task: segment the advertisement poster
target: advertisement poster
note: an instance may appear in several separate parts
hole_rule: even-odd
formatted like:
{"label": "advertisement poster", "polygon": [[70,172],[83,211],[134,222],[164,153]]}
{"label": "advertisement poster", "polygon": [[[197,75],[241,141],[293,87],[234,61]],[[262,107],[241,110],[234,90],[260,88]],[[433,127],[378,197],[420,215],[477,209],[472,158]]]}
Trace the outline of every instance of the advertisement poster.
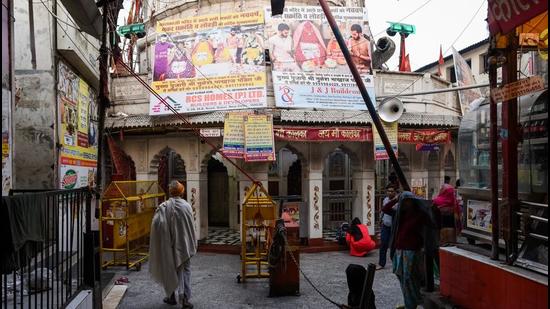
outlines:
{"label": "advertisement poster", "polygon": [[426,184],[425,184],[423,179],[412,179],[411,182],[411,192],[415,195],[420,198],[427,199],[427,195]]}
{"label": "advertisement poster", "polygon": [[275,161],[275,152],[273,128],[273,119],[272,115],[249,115],[244,118],[245,153],[244,157],[245,161],[249,162],[256,161]]}
{"label": "advertisement poster", "polygon": [[[398,153],[398,122],[387,123],[383,121],[380,121],[384,127],[385,132],[388,138],[396,157],[397,157]],[[372,127],[373,133],[373,140],[375,155],[375,160],[386,160],[390,158],[387,153],[383,143],[377,131],[375,126]]]}
{"label": "advertisement poster", "polygon": [[[179,113],[202,112],[220,110],[265,108],[267,104],[266,97],[266,90],[264,22],[264,14],[261,10],[249,12],[238,12],[189,17],[182,19],[158,21],[156,26],[157,36],[154,51],[152,88],[157,92]],[[149,115],[163,115],[173,113],[156,97],[151,94]]]}
{"label": "advertisement poster", "polygon": [[58,121],[59,125],[59,134],[61,146],[59,166],[59,174],[60,188],[67,189],[77,188],[87,186],[94,186],[95,176],[97,168],[97,145],[98,141],[97,130],[97,107],[96,96],[93,90],[66,65],[60,61],[58,69],[59,78],[58,91],[59,117]]}
{"label": "advertisement poster", "polygon": [[490,202],[484,201],[472,200],[468,200],[466,213],[467,219],[467,227],[483,231],[491,234],[492,229],[491,218],[491,206]]}
{"label": "advertisement poster", "polygon": [[285,223],[285,227],[299,227],[299,213],[300,203],[298,202],[287,202],[285,203],[284,203],[282,212],[281,217],[283,219]]}
{"label": "advertisement poster", "polygon": [[[464,58],[463,58],[453,46],[452,51],[453,55],[455,72],[456,76],[456,81],[459,87],[476,85],[475,79],[473,75],[470,67]],[[474,88],[470,89],[458,91],[462,112],[463,116],[464,114],[469,111],[469,107],[470,103],[477,99],[483,97],[479,88]]]}
{"label": "advertisement poster", "polygon": [[11,149],[12,145],[11,136],[11,104],[10,106],[11,98],[11,93],[9,90],[2,88],[2,196],[8,195],[9,191],[12,187],[12,153]]}
{"label": "advertisement poster", "polygon": [[223,152],[227,157],[232,158],[244,158],[244,146],[245,142],[244,133],[244,117],[249,114],[245,113],[226,113],[224,123],[223,148]]}
{"label": "advertisement poster", "polygon": [[[266,8],[266,37],[272,65],[272,75],[276,107],[287,108],[345,109],[352,110],[366,110],[366,107],[337,42],[321,8],[317,6],[287,6],[282,14],[271,18],[271,8]],[[355,63],[361,74],[372,102],[376,102],[375,95],[371,61],[372,48],[371,35],[365,8],[357,7],[331,7],[332,12],[346,41]]]}

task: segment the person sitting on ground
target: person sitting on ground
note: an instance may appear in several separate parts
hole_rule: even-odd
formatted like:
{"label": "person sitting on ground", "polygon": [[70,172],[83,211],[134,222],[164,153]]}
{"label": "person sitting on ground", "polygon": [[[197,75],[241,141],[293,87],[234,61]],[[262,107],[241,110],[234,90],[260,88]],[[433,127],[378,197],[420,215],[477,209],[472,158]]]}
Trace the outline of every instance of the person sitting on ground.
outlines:
{"label": "person sitting on ground", "polygon": [[367,255],[371,251],[375,248],[376,244],[371,238],[368,231],[366,225],[362,224],[359,218],[356,217],[352,220],[350,228],[346,235],[346,240],[349,245],[350,249],[350,255],[355,256],[362,257]]}

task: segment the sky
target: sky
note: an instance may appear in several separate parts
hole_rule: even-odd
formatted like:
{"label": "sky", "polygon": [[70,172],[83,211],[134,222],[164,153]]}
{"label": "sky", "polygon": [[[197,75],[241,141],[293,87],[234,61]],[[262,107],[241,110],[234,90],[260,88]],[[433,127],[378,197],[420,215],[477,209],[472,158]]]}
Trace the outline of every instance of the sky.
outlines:
{"label": "sky", "polygon": [[[451,43],[458,50],[462,49],[487,38],[489,34],[486,21],[487,13],[487,0],[464,0],[460,1],[440,0],[365,0],[372,32],[376,39],[386,35],[385,30],[389,25],[387,21],[399,22],[416,25],[416,33],[409,36],[406,41],[406,50],[409,54],[412,70],[416,69],[438,60],[441,44],[445,56],[451,55]],[[396,52],[386,65],[392,70],[398,69],[400,37],[397,35],[392,38],[396,44]],[[124,10],[120,12],[118,24],[122,25],[130,7],[131,0],[124,0]],[[415,10],[415,14],[406,17]],[[468,24],[473,17],[472,23]],[[148,0],[150,4],[153,0]],[[464,33],[460,35],[463,29]]]}
{"label": "sky", "polygon": [[[389,25],[387,21],[406,23],[416,25],[416,33],[410,35],[406,40],[406,51],[409,55],[412,71],[427,64],[437,61],[439,57],[440,44],[445,56],[451,55],[451,44],[458,50],[462,49],[487,38],[489,34],[486,21],[487,13],[487,0],[465,0],[459,1],[435,0],[366,0],[366,4],[371,30],[376,39],[386,35],[385,30]],[[396,44],[396,52],[387,64],[392,71],[398,68],[400,36],[391,37]],[[427,4],[410,16],[406,16],[427,2]],[[467,23],[474,17],[470,25],[465,30]],[[459,38],[460,34],[465,28],[464,32]]]}

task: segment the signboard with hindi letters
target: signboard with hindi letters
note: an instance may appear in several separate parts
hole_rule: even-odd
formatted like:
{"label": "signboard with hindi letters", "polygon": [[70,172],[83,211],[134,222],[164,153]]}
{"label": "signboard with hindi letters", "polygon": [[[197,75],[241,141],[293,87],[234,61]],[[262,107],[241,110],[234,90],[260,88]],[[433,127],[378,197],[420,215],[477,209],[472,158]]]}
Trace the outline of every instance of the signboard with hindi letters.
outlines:
{"label": "signboard with hindi letters", "polygon": [[[266,97],[266,82],[264,46],[264,11],[252,11],[250,12],[236,12],[199,16],[194,16],[181,19],[158,21],[156,26],[157,36],[154,51],[152,88],[172,107],[179,113],[204,112],[221,110],[266,108],[267,104]],[[149,115],[163,115],[173,113],[155,96],[151,94]]]}
{"label": "signboard with hindi letters", "polygon": [[244,127],[245,147],[244,158],[246,162],[257,161],[273,161],[276,159],[275,154],[275,148],[273,130],[273,119],[272,115],[248,115],[244,117]]}
{"label": "signboard with hindi letters", "polygon": [[349,128],[345,127],[314,128],[300,127],[275,127],[274,133],[276,139],[288,141],[309,141],[313,142],[328,141],[337,141],[360,142],[367,141],[367,135],[371,134],[370,129],[353,127]]}
{"label": "signboard with hindi letters", "polygon": [[[272,76],[276,106],[284,108],[301,108],[366,110],[366,106],[337,42],[321,8],[317,6],[286,6],[282,15],[271,17],[271,8],[266,8],[266,37],[272,65]],[[346,41],[354,62],[360,72],[372,102],[375,102],[374,80],[372,73],[371,57],[372,51],[372,36],[369,26],[365,7],[331,7],[332,12]]]}
{"label": "signboard with hindi letters", "polygon": [[[398,122],[386,123],[388,122],[381,121],[389,141],[391,145],[396,157],[398,156]],[[374,154],[375,160],[386,160],[390,158],[387,153],[384,145],[375,127],[373,127],[373,134]]]}
{"label": "signboard with hindi letters", "polygon": [[507,84],[500,88],[492,89],[491,94],[495,102],[501,102],[505,101],[522,96],[535,92],[539,91],[544,89],[544,79],[540,76],[533,76],[511,83]]}
{"label": "signboard with hindi letters", "polygon": [[236,113],[227,113],[225,116],[224,126],[223,147],[223,152],[227,157],[232,158],[244,158],[244,146],[245,142],[244,133],[244,118],[248,113]]}

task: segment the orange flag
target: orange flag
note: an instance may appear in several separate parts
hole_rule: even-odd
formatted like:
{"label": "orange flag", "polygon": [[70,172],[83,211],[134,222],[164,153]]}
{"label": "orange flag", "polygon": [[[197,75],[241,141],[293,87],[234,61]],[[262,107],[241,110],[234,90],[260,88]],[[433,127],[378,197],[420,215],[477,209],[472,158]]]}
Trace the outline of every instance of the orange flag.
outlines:
{"label": "orange flag", "polygon": [[438,71],[437,75],[441,77],[442,75],[443,77],[443,71],[442,73],[443,68],[444,60],[442,52],[442,47],[440,44],[440,53],[438,63]]}

